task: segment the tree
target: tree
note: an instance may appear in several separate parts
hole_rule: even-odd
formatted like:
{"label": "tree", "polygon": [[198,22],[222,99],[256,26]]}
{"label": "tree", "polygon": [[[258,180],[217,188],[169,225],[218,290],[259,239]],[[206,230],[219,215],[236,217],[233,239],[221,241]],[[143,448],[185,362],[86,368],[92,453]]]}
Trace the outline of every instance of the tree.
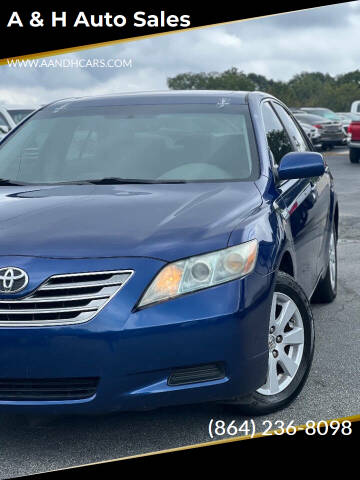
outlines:
{"label": "tree", "polygon": [[255,84],[247,75],[235,68],[232,68],[221,73],[214,72],[193,74],[189,73],[180,74],[173,78],[168,78],[168,84],[169,88],[176,90],[198,89],[199,90],[244,90],[251,91],[255,89]]}
{"label": "tree", "polygon": [[296,75],[287,82],[277,81],[255,73],[246,74],[234,67],[222,72],[183,73],[167,79],[169,88],[176,90],[182,89],[217,90],[227,90],[264,91],[275,96],[291,107],[312,106],[326,107],[336,111],[349,111],[351,103],[356,100],[360,100],[360,69],[334,77],[329,74],[324,74],[320,72],[302,72]]}

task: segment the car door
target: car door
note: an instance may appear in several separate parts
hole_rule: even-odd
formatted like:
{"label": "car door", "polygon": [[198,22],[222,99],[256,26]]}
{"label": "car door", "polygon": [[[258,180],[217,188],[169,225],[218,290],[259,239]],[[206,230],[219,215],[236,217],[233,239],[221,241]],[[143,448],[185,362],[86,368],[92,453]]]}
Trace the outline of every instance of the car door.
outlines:
{"label": "car door", "polygon": [[[318,274],[317,257],[320,247],[319,236],[319,213],[317,183],[317,179],[297,179],[293,180],[287,180],[278,185],[279,196],[276,203],[281,207],[283,217],[290,227],[293,240],[297,267],[297,280],[309,296],[316,284]],[[272,153],[275,167],[279,165],[282,157],[290,151],[302,151],[311,149],[310,145],[304,137],[291,117],[287,118],[284,114],[288,115],[281,105],[271,101],[265,101],[262,105],[263,118],[269,146]]]}
{"label": "car door", "polygon": [[[330,205],[330,179],[328,166],[326,167],[325,174],[321,176],[313,177],[306,180],[310,184],[311,192],[304,201],[312,204],[309,221],[306,229],[309,240],[314,246],[315,259],[314,264],[316,267],[316,282],[318,277],[326,263],[327,259],[324,259],[324,253],[328,250],[323,246],[327,243],[328,222],[330,217],[329,213]],[[313,149],[308,141],[303,135],[296,122],[291,115],[283,106],[274,101],[274,107],[289,135],[291,140],[297,151],[305,151]],[[314,237],[315,241],[311,242],[310,237]]]}

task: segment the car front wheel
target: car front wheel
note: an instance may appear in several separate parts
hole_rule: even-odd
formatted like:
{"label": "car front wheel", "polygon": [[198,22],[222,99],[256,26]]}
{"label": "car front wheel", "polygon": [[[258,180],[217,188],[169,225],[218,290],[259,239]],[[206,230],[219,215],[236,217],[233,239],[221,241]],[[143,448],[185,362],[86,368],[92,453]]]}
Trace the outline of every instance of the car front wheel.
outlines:
{"label": "car front wheel", "polygon": [[275,288],[273,295],[268,331],[268,345],[269,351],[267,375],[265,383],[254,392],[246,397],[234,399],[230,403],[243,413],[254,415],[263,415],[284,408],[295,399],[302,389],[307,378],[311,366],[314,349],[314,329],[313,318],[309,302],[304,292],[292,277],[282,272],[278,272]]}

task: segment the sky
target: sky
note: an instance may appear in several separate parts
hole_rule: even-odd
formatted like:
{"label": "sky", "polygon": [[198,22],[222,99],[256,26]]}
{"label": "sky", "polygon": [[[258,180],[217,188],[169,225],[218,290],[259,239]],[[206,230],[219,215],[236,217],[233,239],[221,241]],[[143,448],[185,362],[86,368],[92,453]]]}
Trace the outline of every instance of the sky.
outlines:
{"label": "sky", "polygon": [[[124,68],[16,68],[5,65],[0,67],[0,104],[39,105],[62,98],[78,96],[115,93],[127,91],[162,90],[167,88],[167,78],[186,72],[220,72],[235,66],[246,73],[254,72],[278,80],[287,80],[296,74],[306,71],[318,71],[335,75],[360,69],[360,0],[351,2],[224,25],[177,33],[105,47],[89,49],[75,53],[46,58],[46,60],[102,59],[106,61],[110,59],[125,60]],[[131,63],[131,68],[125,65]]]}

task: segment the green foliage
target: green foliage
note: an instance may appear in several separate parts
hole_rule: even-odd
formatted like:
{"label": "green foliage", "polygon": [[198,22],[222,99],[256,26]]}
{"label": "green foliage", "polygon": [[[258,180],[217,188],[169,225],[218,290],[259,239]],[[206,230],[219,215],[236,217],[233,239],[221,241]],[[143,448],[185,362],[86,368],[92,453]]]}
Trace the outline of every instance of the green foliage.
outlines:
{"label": "green foliage", "polygon": [[337,111],[349,111],[352,102],[360,99],[360,70],[355,71],[333,77],[333,76],[319,72],[303,72],[293,77],[287,82],[276,81],[254,73],[246,74],[234,67],[221,73],[217,72],[201,73],[183,73],[167,79],[169,89],[180,90],[196,89],[201,90],[229,90],[264,91],[277,97],[290,107],[315,106],[325,107]]}

